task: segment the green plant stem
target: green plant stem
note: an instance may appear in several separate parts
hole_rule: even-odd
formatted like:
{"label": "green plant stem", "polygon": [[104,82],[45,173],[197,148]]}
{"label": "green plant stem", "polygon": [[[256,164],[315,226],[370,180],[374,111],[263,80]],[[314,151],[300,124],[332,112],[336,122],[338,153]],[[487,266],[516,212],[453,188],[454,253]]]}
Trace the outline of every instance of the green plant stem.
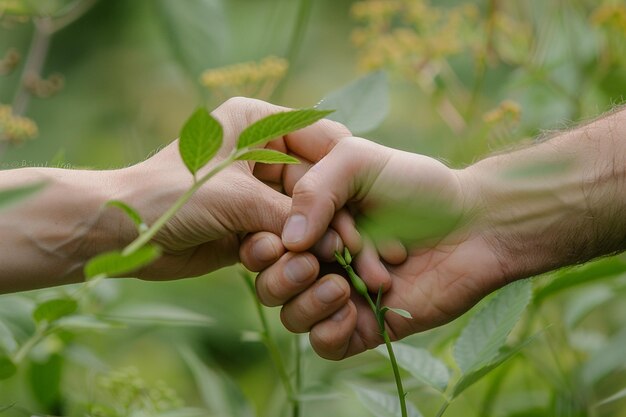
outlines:
{"label": "green plant stem", "polygon": [[20,348],[15,354],[13,360],[17,365],[21,362],[37,343],[39,343],[46,335],[49,328],[48,324],[43,324],[38,326],[35,332]]}
{"label": "green plant stem", "polygon": [[[399,402],[400,402],[401,414],[402,417],[408,417],[406,402],[406,393],[404,390],[399,368],[388,332],[385,327],[384,312],[372,299],[369,293],[367,293],[365,287],[361,294],[367,301],[376,319],[380,333],[383,338],[389,357],[395,380]],[[340,263],[349,275],[352,282],[364,282],[356,273],[352,267],[338,254],[337,255],[338,259],[342,259]]]}
{"label": "green plant stem", "polygon": [[178,211],[188,202],[196,191],[210,179],[222,170],[235,161],[240,154],[244,153],[247,148],[239,150],[235,150],[226,158],[216,165],[206,174],[198,180],[195,181],[191,188],[186,191],[171,207],[148,228],[145,232],[141,234],[122,251],[123,255],[128,255],[133,253],[148,243],[171,218],[175,216]]}
{"label": "green plant stem", "polygon": [[[292,404],[292,411],[299,413],[299,405],[285,365],[282,359],[281,353],[272,335],[268,321],[263,308],[256,295],[255,287],[253,279],[249,272],[244,270],[242,273],[244,280],[252,296],[262,328],[261,334],[262,340],[268,351],[276,369],[282,384],[287,394],[289,400]],[[294,417],[298,415],[294,413]]]}
{"label": "green plant stem", "polygon": [[449,406],[450,405],[450,401],[446,399],[445,401],[437,412],[436,417],[442,417],[445,412]]}
{"label": "green plant stem", "polygon": [[[295,392],[300,394],[302,383],[302,373],[301,364],[302,358],[300,344],[300,339],[299,335],[295,335],[294,340],[294,352],[295,384]],[[301,413],[300,403],[296,398],[292,404],[292,417],[299,417]]]}

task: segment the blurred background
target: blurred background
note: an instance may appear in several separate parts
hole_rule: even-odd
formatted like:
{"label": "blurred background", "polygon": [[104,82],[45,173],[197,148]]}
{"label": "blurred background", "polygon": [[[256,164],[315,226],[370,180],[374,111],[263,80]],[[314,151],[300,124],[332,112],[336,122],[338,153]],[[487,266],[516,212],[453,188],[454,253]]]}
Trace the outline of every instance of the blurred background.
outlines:
{"label": "blurred background", "polygon": [[[413,0],[133,0],[0,0],[0,163],[3,170],[33,165],[109,169],[134,164],[177,137],[180,126],[198,104],[213,108],[232,95],[249,95],[292,107],[311,107],[331,92],[374,70],[384,70],[388,77],[378,113],[387,116],[381,124],[362,135],[379,143],[436,157],[461,168],[491,152],[530,143],[544,131],[563,128],[593,118],[621,103],[626,92],[626,3],[622,0],[435,1]],[[125,413],[104,409],[138,386],[155,384],[175,407],[209,407],[204,415],[286,415],[284,394],[264,346],[254,339],[260,324],[253,301],[235,267],[202,278],[163,283],[116,280],[98,285],[83,308],[118,318],[136,312],[185,308],[183,327],[166,320],[136,321],[125,328],[66,332],[40,344],[17,377],[0,382],[0,405],[13,405],[5,415],[120,415]],[[623,396],[601,403],[626,386],[626,313],[623,301],[625,278],[611,268],[534,306],[528,327],[547,329],[528,349],[467,392],[449,408],[446,415],[625,416]],[[367,413],[350,392],[349,381],[367,380],[383,390],[394,389],[386,364],[381,356],[370,352],[337,364],[318,359],[307,347],[306,336],[298,340],[281,329],[276,309],[269,309],[270,324],[289,364],[293,344],[303,344],[303,416],[355,416]],[[34,330],[27,320],[33,299],[46,296],[47,291],[0,296],[0,316],[19,342]],[[463,317],[448,326],[410,338],[409,343],[426,348],[445,360],[450,360],[450,345],[466,321]],[[410,398],[426,416],[434,415],[442,398],[417,383],[411,384]],[[189,364],[200,357],[210,370],[198,380]],[[541,277],[535,284],[540,287],[550,280]],[[584,367],[595,359],[591,372]]]}

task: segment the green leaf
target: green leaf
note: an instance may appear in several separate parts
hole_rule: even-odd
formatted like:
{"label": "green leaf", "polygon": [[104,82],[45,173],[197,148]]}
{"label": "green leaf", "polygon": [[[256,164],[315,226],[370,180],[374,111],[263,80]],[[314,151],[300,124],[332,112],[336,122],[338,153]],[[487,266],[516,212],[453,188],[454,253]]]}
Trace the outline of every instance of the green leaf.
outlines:
{"label": "green leaf", "polygon": [[237,160],[248,160],[268,164],[298,164],[301,162],[296,158],[288,155],[278,151],[267,149],[254,149],[244,153],[237,158]]}
{"label": "green leaf", "polygon": [[400,316],[405,318],[412,319],[412,315],[406,310],[398,308],[394,308],[386,306],[382,308],[383,312],[391,311],[392,312]]}
{"label": "green leaf", "polygon": [[18,345],[12,332],[11,329],[0,320],[0,351],[3,351],[11,353],[17,349]]}
{"label": "green leaf", "polygon": [[55,327],[67,330],[94,331],[105,331],[124,328],[126,327],[124,324],[116,321],[103,319],[96,317],[84,315],[72,315],[72,316],[61,318],[55,322]]}
{"label": "green leaf", "polygon": [[[359,386],[352,385],[352,388],[355,392],[362,405],[374,415],[378,417],[400,417],[401,415],[399,400],[397,396],[393,396],[379,391]],[[421,413],[410,403],[407,403],[408,417],[422,417]]]}
{"label": "green leaf", "polygon": [[[440,392],[444,392],[449,382],[450,372],[445,364],[430,354],[428,350],[414,347],[404,343],[394,342],[393,347],[394,353],[399,366],[407,371],[415,378]],[[379,346],[376,350],[385,357],[389,358],[386,346]]]}
{"label": "green leaf", "polygon": [[164,34],[170,43],[171,49],[182,65],[191,75],[191,79],[198,79],[203,71],[209,68],[227,64],[232,50],[231,33],[228,16],[225,11],[224,0],[185,0],[183,7],[179,2],[168,0],[159,0],[153,3],[157,6],[158,16],[162,24]]}
{"label": "green leaf", "polygon": [[180,134],[179,143],[179,152],[184,163],[190,172],[194,175],[205,165],[209,162],[218,151],[222,144],[223,138],[223,129],[220,123],[210,115],[208,111],[204,108],[198,108],[188,120],[183,127]]}
{"label": "green leaf", "polygon": [[40,182],[25,186],[23,186],[4,190],[0,190],[0,209],[7,207],[29,197],[43,189],[46,185],[46,183]]}
{"label": "green leaf", "polygon": [[509,334],[522,315],[531,298],[532,286],[530,280],[521,280],[508,285],[497,292],[495,296],[477,313],[471,319],[462,331],[454,346],[454,358],[464,374],[475,371],[493,362],[498,356],[500,350],[504,345]]}
{"label": "green leaf", "polygon": [[0,353],[0,380],[8,379],[14,375],[17,371],[17,367],[10,358]]}
{"label": "green leaf", "polygon": [[589,314],[594,310],[599,307],[606,304],[611,299],[617,295],[612,289],[605,286],[588,286],[580,289],[580,293],[568,300],[563,313],[563,320],[569,329],[573,329],[575,327]]}
{"label": "green leaf", "polygon": [[28,378],[32,393],[39,403],[47,409],[58,407],[62,401],[60,387],[64,360],[62,356],[58,354],[54,354],[49,356],[47,360],[42,363],[31,361],[28,371]]}
{"label": "green leaf", "polygon": [[313,109],[302,109],[276,113],[259,120],[248,127],[240,134],[237,145],[237,149],[240,149],[264,144],[271,140],[282,136],[310,125],[330,114],[333,111],[321,111]]}
{"label": "green leaf", "polygon": [[139,232],[142,233],[147,230],[147,226],[144,222],[139,213],[133,208],[127,204],[121,201],[117,200],[111,200],[106,203],[107,206],[114,207],[118,208],[125,212],[127,215],[133,222],[136,225]]}
{"label": "green leaf", "polygon": [[46,322],[51,323],[65,316],[71,315],[77,310],[78,304],[76,300],[67,298],[61,298],[59,299],[53,299],[45,301],[37,305],[33,313],[33,317],[36,323]]}
{"label": "green leaf", "polygon": [[382,71],[377,71],[364,76],[329,94],[321,101],[317,108],[322,109],[334,109],[335,113],[328,118],[340,122],[350,129],[353,134],[360,134],[373,130],[381,124],[389,113],[389,87],[386,73]]}
{"label": "green leaf", "polygon": [[0,405],[0,414],[5,412],[5,411],[9,410],[15,406],[17,404],[15,403],[10,403],[12,404],[4,405]]}
{"label": "green leaf", "polygon": [[549,297],[567,289],[594,281],[619,275],[626,272],[626,262],[618,257],[610,257],[580,266],[565,269],[554,273],[555,278],[548,284],[535,292],[534,301],[540,303]]}
{"label": "green leaf", "polygon": [[98,276],[115,277],[127,274],[137,270],[149,264],[155,260],[160,256],[161,252],[157,246],[151,245],[147,245],[130,254],[124,256],[121,251],[112,251],[96,256],[87,263],[84,270],[85,278],[92,279]]}
{"label": "green leaf", "polygon": [[226,374],[217,367],[209,368],[190,348],[182,346],[180,349],[181,356],[187,365],[193,376],[201,398],[209,411],[208,415],[236,417],[253,417],[254,413],[249,403],[235,382]]}
{"label": "green leaf", "polygon": [[606,405],[607,404],[620,400],[626,397],[626,389],[622,389],[614,394],[597,402],[593,405],[594,408]]}
{"label": "green leaf", "polygon": [[106,318],[129,323],[140,323],[152,325],[155,324],[177,326],[200,326],[204,327],[213,325],[214,321],[212,318],[188,309],[172,305],[164,304],[131,304],[116,309],[103,316]]}
{"label": "green leaf", "polygon": [[455,385],[452,394],[452,398],[455,398],[468,388],[477,382],[482,378],[514,356],[523,348],[535,339],[538,335],[534,335],[529,338],[521,342],[514,347],[513,348],[503,347],[493,359],[486,365],[471,371],[463,375]]}
{"label": "green leaf", "polygon": [[595,352],[585,361],[580,370],[581,379],[586,387],[590,388],[614,371],[621,368],[626,365],[626,357],[624,354],[624,346],[626,346],[626,326],[611,337],[605,346]]}

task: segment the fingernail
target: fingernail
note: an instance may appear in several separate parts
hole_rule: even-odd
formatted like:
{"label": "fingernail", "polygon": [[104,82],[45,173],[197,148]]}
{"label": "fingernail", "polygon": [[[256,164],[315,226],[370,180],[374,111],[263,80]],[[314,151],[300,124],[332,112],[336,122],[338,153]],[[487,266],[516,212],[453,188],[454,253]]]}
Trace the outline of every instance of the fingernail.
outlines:
{"label": "fingernail", "polygon": [[331,316],[331,320],[337,322],[344,320],[348,315],[350,311],[350,309],[348,305],[346,305],[338,311],[336,312]]}
{"label": "fingernail", "polygon": [[322,238],[314,245],[313,249],[314,253],[321,256],[326,260],[334,260],[334,255],[335,251],[341,251],[343,248],[343,243],[339,235],[336,231],[332,230],[328,230]]}
{"label": "fingernail", "polygon": [[304,215],[296,214],[290,217],[287,221],[282,235],[283,241],[287,243],[296,243],[302,240],[306,231],[307,225],[307,221]]}
{"label": "fingernail", "polygon": [[328,279],[315,289],[315,294],[318,299],[324,303],[328,304],[333,302],[340,298],[344,294],[344,290],[332,279]]}
{"label": "fingernail", "polygon": [[311,276],[313,272],[314,268],[309,259],[305,256],[297,256],[290,259],[286,264],[284,268],[284,274],[287,279],[295,284],[299,284],[308,280]]}
{"label": "fingernail", "polygon": [[278,257],[278,253],[271,239],[267,237],[263,237],[254,243],[252,250],[252,254],[254,258],[262,262],[274,260]]}

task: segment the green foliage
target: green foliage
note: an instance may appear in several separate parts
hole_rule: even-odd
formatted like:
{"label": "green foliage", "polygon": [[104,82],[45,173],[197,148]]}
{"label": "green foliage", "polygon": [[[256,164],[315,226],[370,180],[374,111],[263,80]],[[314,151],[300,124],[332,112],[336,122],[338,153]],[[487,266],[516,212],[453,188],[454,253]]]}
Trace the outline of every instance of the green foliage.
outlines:
{"label": "green foliage", "polygon": [[237,160],[249,160],[261,163],[270,164],[297,164],[301,162],[298,159],[280,152],[269,149],[255,149],[246,152],[237,157]]}
{"label": "green foliage", "polygon": [[[421,348],[417,348],[407,344],[397,342],[393,344],[397,362],[399,366],[410,373],[415,378],[425,384],[439,391],[444,392],[448,385],[450,377],[450,372],[447,366],[441,361],[433,356],[428,350]],[[383,346],[375,350],[388,358],[387,350]]]}
{"label": "green foliage", "polygon": [[0,380],[7,379],[13,376],[17,371],[17,367],[13,361],[10,357],[3,355],[0,351]]}
{"label": "green foliage", "polygon": [[116,200],[112,200],[107,202],[107,206],[114,207],[121,209],[133,222],[137,228],[140,234],[141,233],[148,229],[147,226],[143,220],[140,214],[133,208],[127,204],[121,201]]}
{"label": "green foliage", "polygon": [[332,109],[336,111],[329,115],[329,119],[342,123],[354,134],[363,134],[376,128],[382,123],[389,113],[389,89],[387,76],[384,71],[376,71],[362,77],[337,90],[333,91],[318,104],[317,109]]}
{"label": "green foliage", "polygon": [[184,125],[181,131],[179,141],[179,148],[180,154],[184,163],[191,173],[195,176],[198,170],[205,166],[214,156],[218,151],[222,144],[223,138],[223,130],[221,124],[211,116],[205,108],[199,108],[187,121]]}
{"label": "green foliage", "polygon": [[20,201],[29,197],[38,192],[44,188],[46,184],[44,183],[37,183],[29,185],[5,190],[0,190],[0,210],[5,208]]}
{"label": "green foliage", "polygon": [[237,144],[237,149],[242,149],[262,145],[267,142],[310,125],[332,113],[332,111],[322,111],[311,109],[302,109],[272,114],[254,123],[246,128],[240,135]]}
{"label": "green foliage", "polygon": [[51,409],[61,403],[61,381],[65,358],[59,354],[53,354],[41,362],[36,361],[31,363],[28,370],[28,377],[32,393],[38,402],[47,409]]}
{"label": "green foliage", "polygon": [[226,54],[231,47],[231,35],[224,2],[220,0],[185,0],[185,7],[180,7],[179,3],[166,0],[157,0],[155,5],[166,36],[169,40],[172,51],[190,74],[192,79],[197,79],[204,70],[224,63]]}
{"label": "green foliage", "polygon": [[149,264],[158,258],[161,252],[157,246],[151,245],[147,245],[125,256],[121,251],[112,251],[97,256],[92,259],[86,264],[84,272],[87,279],[92,279],[99,276],[116,277],[133,272]]}
{"label": "green foliage", "polygon": [[106,318],[114,320],[114,322],[124,322],[148,325],[192,326],[206,327],[214,324],[214,320],[207,316],[179,306],[164,304],[156,304],[136,303],[136,304],[125,306],[121,308],[114,309],[108,312]]}
{"label": "green foliage", "polygon": [[[353,385],[352,388],[355,392],[360,402],[374,415],[378,417],[397,417],[401,415],[399,405],[396,397],[371,389],[359,386]],[[422,414],[412,405],[408,403],[408,417],[422,417]]]}
{"label": "green foliage", "polygon": [[481,366],[472,368],[472,370],[464,373],[454,387],[452,394],[453,399],[459,396],[464,391],[494,370],[516,355],[519,351],[531,342],[535,338],[529,338],[512,348],[504,346],[500,348],[496,356]]}
{"label": "green foliage", "polygon": [[237,417],[252,417],[254,414],[248,402],[236,384],[226,375],[215,367],[208,367],[190,348],[182,347],[180,352],[192,375],[200,392],[204,404],[212,415],[219,415]]}
{"label": "green foliage", "polygon": [[530,280],[521,280],[508,285],[499,291],[496,296],[492,299],[474,316],[463,330],[454,347],[454,355],[456,362],[464,374],[477,370],[490,364],[498,357],[500,350],[504,345],[509,334],[522,315],[531,298],[532,286]]}
{"label": "green foliage", "polygon": [[44,322],[51,323],[65,316],[73,314],[78,308],[78,304],[76,300],[68,298],[59,298],[45,301],[38,305],[33,312],[33,318],[36,323],[40,323]]}
{"label": "green foliage", "polygon": [[555,276],[550,283],[538,290],[534,298],[535,303],[541,303],[547,298],[556,294],[564,290],[595,281],[612,277],[626,272],[626,262],[622,259],[618,257],[611,257],[584,265],[565,269],[554,274]]}

